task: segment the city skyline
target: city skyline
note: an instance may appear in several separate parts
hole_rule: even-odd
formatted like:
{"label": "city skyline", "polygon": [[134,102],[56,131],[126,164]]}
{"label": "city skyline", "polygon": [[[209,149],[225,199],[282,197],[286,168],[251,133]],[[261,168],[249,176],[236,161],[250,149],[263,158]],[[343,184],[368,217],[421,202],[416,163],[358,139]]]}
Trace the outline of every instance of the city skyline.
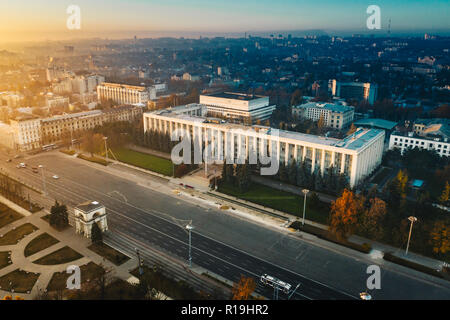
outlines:
{"label": "city skyline", "polygon": [[[200,0],[185,2],[177,0],[165,1],[152,1],[138,0],[128,1],[116,0],[107,2],[103,0],[93,3],[83,0],[78,1],[75,5],[79,6],[81,11],[81,30],[67,30],[66,22],[69,16],[65,10],[74,3],[67,1],[38,0],[31,3],[20,1],[0,5],[0,12],[6,13],[0,20],[0,35],[3,42],[9,42],[101,37],[106,38],[128,38],[135,35],[142,37],[180,36],[191,37],[223,35],[224,36],[241,36],[245,33],[259,35],[266,35],[272,32],[290,32],[314,30],[334,34],[357,33],[367,33],[382,35],[387,33],[390,19],[392,34],[419,34],[425,32],[447,35],[450,29],[447,19],[448,9],[445,1],[380,1],[376,4],[363,1],[342,1],[338,3],[326,0],[316,1],[284,1],[274,4],[267,1],[243,1],[213,2]],[[381,30],[367,30],[366,21],[369,16],[366,12],[367,7],[372,4],[379,5],[381,13]]]}

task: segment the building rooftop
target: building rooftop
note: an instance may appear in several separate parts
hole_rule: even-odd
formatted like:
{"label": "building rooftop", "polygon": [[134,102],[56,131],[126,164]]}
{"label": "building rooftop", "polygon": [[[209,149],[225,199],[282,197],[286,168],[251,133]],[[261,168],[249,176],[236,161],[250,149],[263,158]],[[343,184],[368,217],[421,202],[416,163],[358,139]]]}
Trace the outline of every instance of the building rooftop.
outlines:
{"label": "building rooftop", "polygon": [[297,109],[302,108],[306,108],[304,109],[311,108],[321,108],[329,110],[333,112],[340,112],[340,113],[352,111],[355,109],[353,107],[349,106],[340,105],[327,103],[313,102],[309,102],[304,104],[293,107]]}
{"label": "building rooftop", "polygon": [[96,201],[89,201],[84,203],[83,203],[76,206],[75,208],[79,210],[85,212],[83,213],[88,213],[95,210],[105,207],[98,202]]}
{"label": "building rooftop", "polygon": [[379,128],[386,130],[392,130],[397,124],[396,122],[375,118],[369,118],[365,119],[361,119],[357,121],[354,122],[355,126],[367,126]]}
{"label": "building rooftop", "polygon": [[201,96],[207,96],[219,98],[232,99],[247,101],[256,100],[256,99],[267,98],[264,96],[254,95],[250,94],[238,93],[227,92],[223,92],[221,93],[205,94]]}
{"label": "building rooftop", "polygon": [[265,126],[258,125],[250,126],[226,122],[224,123],[208,123],[206,117],[192,116],[176,113],[166,109],[152,112],[147,112],[147,114],[156,114],[163,117],[178,119],[200,124],[206,124],[212,127],[221,127],[228,130],[254,130],[260,133],[271,134],[276,134],[277,130],[280,137],[290,139],[308,142],[311,143],[353,150],[357,151],[370,141],[382,134],[384,135],[384,131],[380,129],[368,129],[360,128],[354,133],[344,139],[339,139],[296,132],[292,131],[280,130]]}

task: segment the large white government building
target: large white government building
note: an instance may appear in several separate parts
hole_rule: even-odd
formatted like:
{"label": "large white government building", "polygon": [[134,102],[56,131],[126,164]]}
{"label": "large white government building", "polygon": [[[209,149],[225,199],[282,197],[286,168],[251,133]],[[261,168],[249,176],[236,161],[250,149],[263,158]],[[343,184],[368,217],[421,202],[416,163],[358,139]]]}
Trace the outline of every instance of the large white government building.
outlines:
{"label": "large white government building", "polygon": [[[338,139],[273,129],[269,127],[256,125],[250,126],[225,122],[227,121],[207,117],[208,110],[201,104],[191,104],[174,108],[144,113],[144,132],[151,130],[170,134],[177,129],[183,129],[190,133],[193,140],[204,146],[206,141],[211,140],[219,154],[211,156],[221,159],[234,159],[235,163],[244,158],[248,160],[250,151],[257,152],[257,157],[262,151],[266,155],[273,151],[280,163],[288,164],[294,160],[298,163],[304,161],[313,173],[317,168],[323,174],[328,167],[333,166],[337,173],[344,173],[348,178],[351,186],[355,186],[363,179],[372,173],[380,164],[382,159],[385,130],[371,129],[359,129],[353,134],[343,139]],[[267,150],[263,150],[266,145]]]}
{"label": "large white government building", "polygon": [[268,119],[276,108],[275,104],[270,106],[269,97],[248,94],[227,92],[212,94],[200,95],[199,102],[207,107],[209,116],[239,120],[243,122],[254,123],[260,120],[260,121]]}

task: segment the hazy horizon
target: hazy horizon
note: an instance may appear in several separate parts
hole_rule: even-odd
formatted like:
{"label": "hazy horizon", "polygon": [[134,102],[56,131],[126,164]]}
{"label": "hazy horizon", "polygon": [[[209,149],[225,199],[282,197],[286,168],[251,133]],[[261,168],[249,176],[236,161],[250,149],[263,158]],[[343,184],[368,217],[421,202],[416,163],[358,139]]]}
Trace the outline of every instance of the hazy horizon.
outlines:
{"label": "hazy horizon", "polygon": [[[274,3],[267,0],[230,0],[226,2],[220,1],[193,0],[187,1],[175,0],[155,1],[139,0],[99,0],[95,1],[79,0],[75,3],[71,1],[38,0],[30,1],[19,0],[14,2],[0,2],[0,43],[11,43],[50,40],[58,41],[79,38],[99,38],[117,39],[130,38],[135,35],[148,38],[166,36],[178,37],[221,36],[236,36],[244,33],[257,35],[270,33],[317,30],[338,35],[357,33],[387,34],[388,26],[391,20],[391,34],[416,35],[426,32],[439,35],[450,35],[450,26],[448,19],[448,2],[441,0],[424,1],[420,0],[405,1],[401,0],[381,0],[376,3],[381,9],[381,30],[367,30],[366,21],[369,15],[366,10],[371,3],[365,1],[345,0],[337,2],[329,0],[301,1],[284,0]],[[66,11],[70,4],[78,5],[81,11],[81,30],[67,30],[66,23],[69,16]]]}

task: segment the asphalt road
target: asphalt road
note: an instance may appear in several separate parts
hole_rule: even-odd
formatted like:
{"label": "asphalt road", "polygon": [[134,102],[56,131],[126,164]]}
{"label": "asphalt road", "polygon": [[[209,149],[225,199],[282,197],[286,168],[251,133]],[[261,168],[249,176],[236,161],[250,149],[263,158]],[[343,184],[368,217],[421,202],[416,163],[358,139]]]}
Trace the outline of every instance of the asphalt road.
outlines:
{"label": "asphalt road", "polygon": [[[191,219],[195,228],[192,235],[193,263],[233,281],[237,281],[242,273],[257,278],[262,274],[267,273],[293,285],[302,284],[293,299],[347,299],[356,298],[360,292],[366,290],[367,266],[375,263],[358,253],[349,255],[348,252],[330,249],[319,244],[249,222],[219,210],[205,208],[171,194],[164,194],[145,187],[127,178],[128,172],[122,176],[105,172],[104,168],[56,153],[46,153],[27,159],[19,159],[9,163],[4,162],[8,155],[0,155],[0,165],[25,181],[42,189],[42,179],[40,175],[32,172],[30,166],[41,164],[45,166],[46,186],[50,196],[72,206],[88,200],[96,200],[105,205],[109,214],[108,221],[111,232],[119,231],[141,242],[157,247],[183,259],[188,257],[188,235],[184,227]],[[370,292],[375,299],[450,299],[450,286],[421,275],[415,276],[408,271],[382,260],[377,263],[382,269],[382,289]],[[146,176],[146,183],[153,187],[162,182]],[[271,297],[270,290],[259,285],[257,291]],[[17,162],[27,162],[28,169],[15,169]],[[55,180],[51,178],[56,173],[61,179]],[[279,298],[287,298],[282,293]]]}

